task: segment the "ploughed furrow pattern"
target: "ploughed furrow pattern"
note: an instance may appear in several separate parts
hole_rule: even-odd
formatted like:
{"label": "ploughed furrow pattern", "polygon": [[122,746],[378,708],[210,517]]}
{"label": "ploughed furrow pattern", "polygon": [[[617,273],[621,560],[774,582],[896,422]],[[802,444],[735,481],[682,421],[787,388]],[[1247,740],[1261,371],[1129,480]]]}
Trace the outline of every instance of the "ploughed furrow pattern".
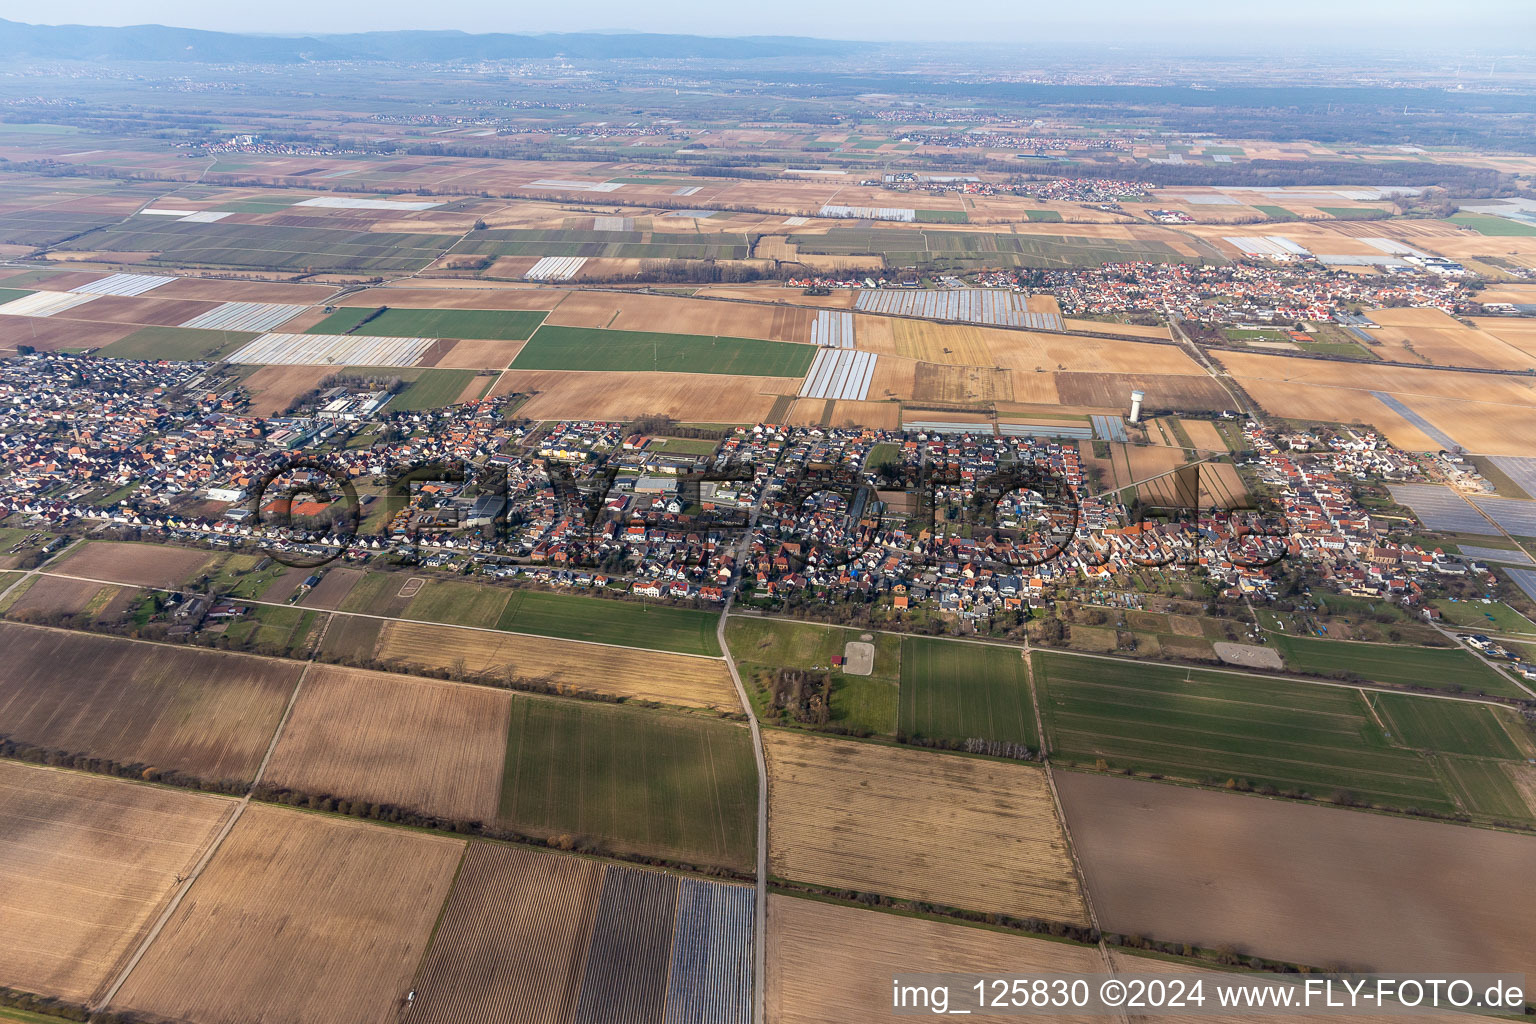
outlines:
{"label": "ploughed furrow pattern", "polygon": [[416,983],[416,998],[408,1019],[415,1024],[564,1024],[571,1019],[581,981],[604,868],[598,862],[499,845],[472,843]]}
{"label": "ploughed furrow pattern", "polygon": [[750,1024],[752,1017],[753,975],[753,929],[756,892],[751,888],[692,879],[682,880],[673,939],[665,1019],[665,1024]]}
{"label": "ploughed furrow pattern", "polygon": [[662,1024],[667,990],[667,978],[679,885],[675,876],[629,868],[611,867],[607,868],[573,1024]]}

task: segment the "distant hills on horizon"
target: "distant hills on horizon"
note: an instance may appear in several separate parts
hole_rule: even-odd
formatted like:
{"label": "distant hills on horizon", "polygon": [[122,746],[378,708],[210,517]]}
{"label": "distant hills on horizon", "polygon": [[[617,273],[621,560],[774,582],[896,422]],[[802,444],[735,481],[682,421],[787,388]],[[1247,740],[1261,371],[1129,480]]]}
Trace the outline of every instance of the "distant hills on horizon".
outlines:
{"label": "distant hills on horizon", "polygon": [[631,59],[704,58],[741,60],[786,57],[827,57],[869,51],[882,44],[775,36],[728,38],[670,34],[632,33],[473,34],[455,30],[380,31],[350,34],[280,35],[234,33],[151,25],[117,27],[36,25],[0,19],[0,49],[9,59],[19,57],[52,59],[282,63],[341,60],[434,61],[519,58]]}

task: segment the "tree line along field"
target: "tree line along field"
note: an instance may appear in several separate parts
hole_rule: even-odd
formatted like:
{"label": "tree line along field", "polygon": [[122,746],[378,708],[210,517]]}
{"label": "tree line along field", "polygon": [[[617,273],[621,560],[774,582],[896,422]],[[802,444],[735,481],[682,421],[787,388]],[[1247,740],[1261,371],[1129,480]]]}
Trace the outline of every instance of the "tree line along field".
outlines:
{"label": "tree line along field", "polygon": [[580,701],[519,697],[513,703],[501,784],[499,823],[541,836],[594,841],[617,852],[646,854],[693,864],[722,866],[750,872],[755,848],[756,773],[748,730],[732,723],[656,711],[639,711]]}
{"label": "tree line along field", "polygon": [[172,895],[177,877],[190,871],[236,806],[234,800],[0,760],[0,893],[0,985],[83,1003],[100,995]]}
{"label": "tree line along field", "polygon": [[840,890],[882,894],[961,909],[1073,924],[1086,923],[1087,911],[1044,769],[1034,765],[807,735],[797,731],[769,728],[764,733],[769,774],[769,871],[775,877]]}
{"label": "tree line along field", "polygon": [[815,355],[815,346],[795,343],[682,334],[552,326],[546,325],[537,330],[512,361],[512,370],[566,370],[697,373],[771,377],[804,377]]}
{"label": "tree line along field", "polygon": [[[1521,764],[1508,756],[1511,750],[1530,749],[1530,741],[1505,727],[1494,708],[1407,695],[1387,694],[1218,672],[1035,652],[1032,656],[1052,763],[1140,773],[1220,786],[1232,783],[1291,794],[1486,819],[1531,820],[1536,808],[1522,806],[1516,781]],[[1460,767],[1466,784],[1459,790],[1446,777]],[[1474,754],[1496,770],[1482,773],[1471,761]]]}
{"label": "tree line along field", "polygon": [[1528,696],[1518,686],[1468,652],[1458,648],[1430,648],[1366,643],[1278,634],[1272,636],[1288,667],[1300,671],[1332,676],[1343,675],[1384,683],[1458,692],[1483,693],[1511,697]]}
{"label": "tree line along field", "polygon": [[353,270],[415,272],[425,268],[459,240],[457,235],[445,234],[359,231],[343,229],[266,225],[224,222],[206,223],[144,223],[168,218],[135,218],[129,223],[110,226],[70,240],[64,247],[73,250],[156,253],[146,265],[174,267],[222,267],[291,270]]}
{"label": "tree line along field", "polygon": [[0,674],[0,735],[32,746],[183,773],[210,782],[252,780],[303,666],[273,659],[148,644],[117,638],[0,622],[0,645],[7,653],[6,671]]}
{"label": "tree line along field", "polygon": [[343,307],[304,332],[310,334],[341,334],[356,333],[366,336],[399,337],[417,337],[519,341],[527,339],[542,323],[548,312],[517,310],[428,309],[388,307]]}
{"label": "tree line along field", "polygon": [[615,258],[624,259],[746,259],[750,254],[750,240],[743,234],[715,234],[543,229],[493,230],[473,232],[453,247],[453,255]]}

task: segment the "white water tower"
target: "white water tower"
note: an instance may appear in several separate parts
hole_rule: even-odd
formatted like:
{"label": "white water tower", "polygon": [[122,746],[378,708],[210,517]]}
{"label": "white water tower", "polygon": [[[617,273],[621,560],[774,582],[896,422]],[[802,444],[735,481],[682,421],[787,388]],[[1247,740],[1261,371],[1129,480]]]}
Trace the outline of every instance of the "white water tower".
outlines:
{"label": "white water tower", "polygon": [[1139,417],[1143,400],[1145,396],[1143,390],[1132,390],[1131,397],[1131,407],[1129,417],[1129,422],[1135,424],[1139,422]]}

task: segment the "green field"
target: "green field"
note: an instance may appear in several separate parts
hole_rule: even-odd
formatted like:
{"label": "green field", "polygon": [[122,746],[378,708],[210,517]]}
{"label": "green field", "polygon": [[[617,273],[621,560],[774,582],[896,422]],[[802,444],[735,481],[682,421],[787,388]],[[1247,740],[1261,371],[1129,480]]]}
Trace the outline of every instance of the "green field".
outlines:
{"label": "green field", "polygon": [[719,446],[719,442],[705,439],[662,438],[647,450],[665,453],[704,456],[712,455]]}
{"label": "green field", "polygon": [[1279,634],[1274,636],[1275,645],[1283,656],[1288,668],[1297,671],[1341,678],[1350,678],[1455,692],[1485,693],[1518,697],[1525,695],[1513,682],[1492,670],[1466,650],[1395,646]]}
{"label": "green field", "polygon": [[0,304],[7,303],[33,293],[31,290],[12,288],[0,287]]}
{"label": "green field", "polygon": [[430,580],[423,585],[419,594],[410,601],[401,617],[458,625],[485,628],[494,628],[506,607],[509,598],[513,592],[507,589],[462,582]]}
{"label": "green field", "polygon": [[549,229],[476,230],[453,246],[453,254],[500,256],[570,257],[644,259],[746,259],[750,254],[750,243],[746,235],[737,233],[708,235],[693,232],[605,231]]}
{"label": "green field", "polygon": [[152,326],[141,329],[101,349],[97,355],[119,359],[156,360],[198,360],[211,359],[244,345],[259,335],[251,332],[228,331],[173,327]]}
{"label": "green field", "polygon": [[1326,799],[1341,791],[1384,806],[1451,812],[1457,807],[1428,757],[1387,741],[1359,690],[1278,681],[1257,677],[1055,654],[1034,654],[1035,674],[1052,758],[1085,765],[1102,761],[1109,770],[1128,769],[1220,786],[1230,779]]}
{"label": "green field", "polygon": [[1498,820],[1529,822],[1534,815],[1511,778],[1510,772],[1520,770],[1531,771],[1528,767],[1490,760],[1448,756],[1439,758],[1452,790],[1471,813]]}
{"label": "green field", "polygon": [[964,211],[942,210],[919,210],[914,211],[916,221],[922,223],[968,223],[968,214]]}
{"label": "green field", "polygon": [[1513,712],[1500,712],[1489,706],[1455,701],[1439,701],[1399,694],[1366,694],[1378,714],[1392,729],[1394,742],[1410,748],[1476,756],[1516,760],[1532,755],[1531,744],[1518,744],[1502,722],[1508,717],[1510,727],[1516,730],[1523,728],[1511,718]]}
{"label": "green field", "polygon": [[1528,223],[1497,216],[1459,213],[1450,218],[1451,222],[1471,229],[1484,236],[1499,237],[1536,235],[1536,226]]}
{"label": "green field", "polygon": [[229,623],[225,634],[233,641],[253,644],[257,650],[293,654],[299,652],[315,623],[318,612],[298,608],[260,605],[252,607],[248,615]]}
{"label": "green field", "polygon": [[812,345],[733,338],[602,329],[543,326],[532,336],[511,364],[513,369],[596,370],[635,372],[660,371],[782,377],[803,377],[816,354]]}
{"label": "green field", "polygon": [[1346,220],[1375,220],[1386,219],[1389,215],[1388,210],[1372,208],[1348,208],[1324,207],[1318,206],[1318,210],[1337,219]]}
{"label": "green field", "polygon": [[959,743],[972,739],[1017,743],[1036,749],[1040,746],[1024,660],[1019,649],[926,638],[909,638],[903,642],[901,661],[901,686],[900,735],[904,738],[924,738]]}
{"label": "green field", "polygon": [[1253,208],[1262,213],[1272,220],[1281,221],[1293,221],[1299,219],[1295,213],[1279,206],[1254,204]]}
{"label": "green field", "polygon": [[1536,634],[1536,625],[1509,606],[1500,602],[1485,604],[1480,601],[1457,601],[1441,600],[1433,602],[1433,607],[1441,611],[1445,620],[1455,626],[1503,632]]}
{"label": "green field", "polygon": [[[859,641],[864,632],[857,629],[735,615],[728,620],[727,641],[745,679],[754,676],[754,671],[793,668],[828,671],[831,679],[831,724],[858,734],[894,735],[897,731],[902,642],[901,637],[886,633],[870,633],[876,649],[875,662],[870,676],[851,676],[833,667],[832,659],[843,654],[847,642]],[[753,687],[752,697],[760,713],[767,713],[767,697],[761,686]]]}
{"label": "green field", "polygon": [[510,631],[690,654],[717,656],[721,654],[716,634],[718,616],[709,612],[631,601],[623,601],[530,590],[515,590],[496,623],[498,628]]}
{"label": "green field", "polygon": [[352,375],[383,381],[399,378],[408,383],[391,399],[385,411],[411,411],[442,407],[456,403],[460,394],[476,375],[476,370],[464,369],[361,366],[347,366],[338,371],[344,375]]}
{"label": "green field", "polygon": [[749,730],[731,723],[646,710],[617,708],[589,702],[516,697],[513,703],[498,820],[512,827],[575,840],[592,837],[615,850],[653,855],[697,865],[717,865],[751,871],[755,850],[756,775]]}
{"label": "green field", "polygon": [[372,315],[377,307],[347,307],[339,310],[305,332],[309,334],[344,334],[357,327],[357,333],[367,336],[503,340],[525,340],[538,328],[547,314],[543,311],[450,309],[420,309],[390,308],[359,327],[360,322]]}
{"label": "green field", "polygon": [[222,266],[257,269],[325,271],[329,270],[420,271],[458,241],[457,235],[399,233],[222,222],[208,223],[143,223],[170,219],[138,217],[71,239],[62,246],[67,249],[158,253],[147,265],[190,266]]}
{"label": "green field", "polygon": [[[822,234],[795,234],[788,237],[804,253],[839,255],[878,254],[897,264],[925,263],[940,260],[1026,267],[1096,267],[1104,263],[1137,260],[1152,262],[1190,262],[1164,242],[1049,235],[1024,235],[944,230],[927,231],[917,228],[861,227],[857,228],[835,228]],[[1201,264],[1222,264],[1226,262],[1214,248],[1199,242]]]}
{"label": "green field", "polygon": [[1033,209],[1025,211],[1028,221],[1033,222],[1042,222],[1051,223],[1062,222],[1063,218],[1058,211],[1050,210],[1038,210]]}

